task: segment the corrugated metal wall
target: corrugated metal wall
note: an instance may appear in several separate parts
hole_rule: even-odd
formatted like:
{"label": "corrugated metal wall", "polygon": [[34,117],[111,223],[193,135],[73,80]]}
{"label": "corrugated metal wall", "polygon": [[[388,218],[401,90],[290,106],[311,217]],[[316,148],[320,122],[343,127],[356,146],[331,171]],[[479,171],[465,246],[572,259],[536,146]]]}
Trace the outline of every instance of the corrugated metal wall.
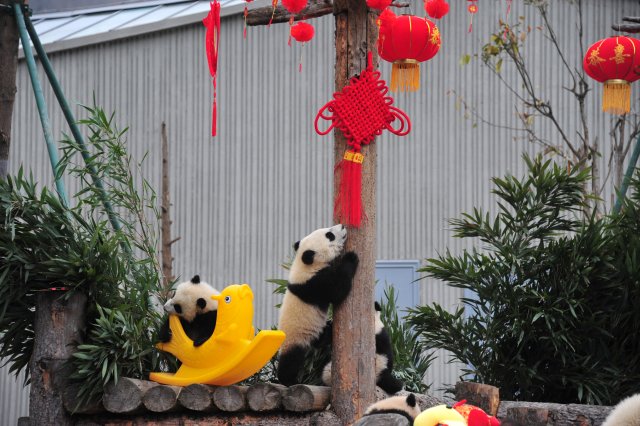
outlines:
{"label": "corrugated metal wall", "polygon": [[[200,24],[50,55],[70,103],[89,104],[93,95],[106,110],[116,110],[120,126],[130,125],[129,140],[131,152],[138,158],[149,151],[145,170],[159,189],[160,175],[160,122],[167,122],[171,154],[174,235],[182,238],[174,245],[175,271],[184,277],[199,273],[218,288],[234,282],[249,282],[256,293],[256,324],[262,328],[278,321],[274,307],[278,301],[266,279],[287,276],[278,265],[290,257],[292,243],[309,231],[331,223],[332,137],[318,137],[313,130],[314,113],[333,95],[333,17],[316,19],[316,38],[306,46],[287,47],[287,27],[250,28],[247,41],[242,39],[242,17],[234,16],[223,20],[219,67],[219,137],[209,138],[212,93],[202,43],[204,35]],[[523,134],[466,118],[455,97],[460,96],[490,122],[509,127],[518,127],[513,96],[477,59],[465,66],[458,64],[462,55],[478,53],[499,18],[504,17],[506,1],[480,1],[472,33],[467,33],[469,18],[464,1],[451,1],[451,12],[440,24],[443,40],[441,52],[430,62],[422,65],[422,88],[418,93],[396,95],[396,103],[410,115],[414,128],[407,138],[383,136],[379,139],[378,220],[378,259],[425,259],[449,248],[455,253],[464,246],[447,230],[447,219],[477,206],[493,209],[490,177],[523,172],[522,152],[540,150],[519,139]],[[526,24],[534,28],[524,50],[538,91],[554,103],[559,121],[574,135],[579,116],[571,97],[561,88],[569,82],[549,43],[535,28],[540,22],[535,13],[516,0],[510,20],[526,13]],[[50,170],[26,69],[22,62],[19,71],[12,154],[13,171],[21,164],[32,170],[43,184],[51,184]],[[638,12],[637,1],[585,1],[585,45],[610,33],[610,23]],[[571,63],[580,64],[574,9],[566,1],[553,2],[549,14]],[[603,168],[608,163],[608,117],[598,113],[601,88],[594,84],[589,107],[591,131],[600,136]],[[422,301],[453,307],[461,294],[436,282],[422,281]],[[437,387],[457,381],[456,368],[445,365],[444,355],[426,378]],[[67,130],[50,90],[45,88],[56,136]],[[535,123],[553,142],[559,139],[548,124],[537,118]],[[515,70],[506,62],[502,74],[511,82]],[[414,2],[411,12],[423,15],[422,6]],[[383,76],[389,76],[389,64],[382,64]],[[296,71],[303,54],[303,73]]]}

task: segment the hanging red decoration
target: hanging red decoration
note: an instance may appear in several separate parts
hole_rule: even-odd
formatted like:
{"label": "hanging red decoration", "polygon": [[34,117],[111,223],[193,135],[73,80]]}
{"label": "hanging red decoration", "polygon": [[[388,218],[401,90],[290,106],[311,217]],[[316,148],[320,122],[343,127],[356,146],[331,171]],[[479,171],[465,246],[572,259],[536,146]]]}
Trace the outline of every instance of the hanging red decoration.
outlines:
{"label": "hanging red decoration", "polygon": [[444,0],[427,0],[424,4],[426,13],[433,19],[440,19],[446,15],[449,11],[449,4]]}
{"label": "hanging red decoration", "polygon": [[312,25],[305,22],[300,22],[290,27],[291,36],[298,42],[304,43],[309,41],[313,38],[314,34],[314,28]]}
{"label": "hanging red decoration", "polygon": [[244,22],[243,34],[243,38],[246,39],[247,35],[247,25],[246,23],[248,15],[248,4],[254,1],[255,0],[245,0],[244,10],[243,14]]}
{"label": "hanging red decoration", "polygon": [[282,0],[282,4],[285,9],[290,12],[290,13],[295,14],[299,13],[306,8],[307,4],[307,0]]}
{"label": "hanging red decoration", "polygon": [[206,28],[205,39],[205,45],[207,56],[210,74],[212,78],[214,97],[213,101],[212,124],[212,136],[216,136],[217,132],[217,75],[218,53],[220,34],[220,4],[218,0],[210,1],[210,10],[208,14],[202,21]]}
{"label": "hanging red decoration", "polygon": [[631,90],[630,83],[640,79],[640,40],[624,36],[617,36],[601,40],[592,45],[587,51],[583,63],[584,70],[590,77],[604,84],[604,89],[602,101],[602,110],[614,114],[624,114],[630,112]]}
{"label": "hanging red decoration", "polygon": [[382,59],[393,63],[390,87],[392,91],[415,91],[419,89],[420,79],[420,72],[419,63],[433,58],[439,50],[441,43],[439,29],[430,19],[409,15],[395,16],[392,11],[379,18],[380,32],[377,44],[379,54]]}
{"label": "hanging red decoration", "polygon": [[468,28],[468,33],[472,32],[473,21],[473,17],[478,11],[478,9],[477,0],[467,0],[468,4],[467,9],[470,14],[470,24]]}
{"label": "hanging red decoration", "polygon": [[[373,69],[372,56],[369,51],[367,68],[358,76],[352,78],[342,91],[334,94],[334,98],[321,108],[315,119],[315,129],[318,134],[325,135],[336,127],[340,129],[345,137],[348,148],[342,160],[336,168],[336,176],[339,182],[339,191],[334,203],[334,216],[341,222],[358,228],[365,213],[362,207],[361,193],[362,167],[364,156],[361,152],[362,145],[370,144],[385,129],[399,136],[403,136],[409,133],[411,126],[408,116],[401,110],[393,106],[393,98],[386,96],[388,89],[384,80],[380,79],[380,72]],[[323,131],[318,128],[319,119],[331,121],[329,128]],[[391,125],[397,118],[399,125],[395,128]]]}
{"label": "hanging red decoration", "polygon": [[392,0],[366,0],[366,3],[368,7],[373,9],[380,10],[385,10],[392,2]]}

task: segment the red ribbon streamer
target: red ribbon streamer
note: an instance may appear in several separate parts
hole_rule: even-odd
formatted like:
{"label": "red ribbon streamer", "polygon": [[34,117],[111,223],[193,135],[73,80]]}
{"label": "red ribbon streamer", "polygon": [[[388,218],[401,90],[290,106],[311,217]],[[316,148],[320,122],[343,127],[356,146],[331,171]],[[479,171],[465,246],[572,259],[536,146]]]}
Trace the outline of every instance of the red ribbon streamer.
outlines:
{"label": "red ribbon streamer", "polygon": [[218,53],[220,34],[220,4],[218,0],[210,1],[210,10],[207,16],[202,21],[206,28],[205,41],[205,45],[210,73],[212,80],[214,95],[212,111],[212,136],[216,136],[217,132],[217,75]]}

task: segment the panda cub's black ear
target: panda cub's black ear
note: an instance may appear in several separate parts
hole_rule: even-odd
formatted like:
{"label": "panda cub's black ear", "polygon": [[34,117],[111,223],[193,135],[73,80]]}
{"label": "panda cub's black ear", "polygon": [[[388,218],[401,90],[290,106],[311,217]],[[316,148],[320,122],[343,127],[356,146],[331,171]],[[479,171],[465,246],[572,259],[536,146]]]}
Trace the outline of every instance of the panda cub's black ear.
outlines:
{"label": "panda cub's black ear", "polygon": [[415,407],[416,405],[416,398],[414,394],[412,393],[407,396],[406,401],[407,405],[411,407]]}
{"label": "panda cub's black ear", "polygon": [[199,275],[195,275],[191,280],[191,283],[195,284],[199,284],[200,283],[200,279]]}
{"label": "panda cub's black ear", "polygon": [[313,264],[314,260],[315,252],[312,250],[306,250],[302,255],[302,260],[304,264],[309,265]]}
{"label": "panda cub's black ear", "polygon": [[381,306],[376,300],[374,303],[375,312],[376,311],[380,312],[382,309],[381,310]]}
{"label": "panda cub's black ear", "polygon": [[295,252],[296,251],[297,251],[299,247],[300,243],[300,241],[296,241],[298,242],[295,242],[293,246]]}

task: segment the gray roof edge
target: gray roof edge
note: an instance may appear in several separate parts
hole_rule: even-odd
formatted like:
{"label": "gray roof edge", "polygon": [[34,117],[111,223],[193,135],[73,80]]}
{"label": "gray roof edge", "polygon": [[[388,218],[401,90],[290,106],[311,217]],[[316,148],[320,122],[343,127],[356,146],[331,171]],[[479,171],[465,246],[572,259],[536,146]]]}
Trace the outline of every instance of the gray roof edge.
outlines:
{"label": "gray roof edge", "polygon": [[[57,52],[74,49],[101,43],[113,41],[160,31],[194,24],[200,22],[206,15],[200,13],[180,17],[167,19],[161,21],[97,34],[84,37],[73,38],[68,40],[61,40],[49,43],[44,43],[43,46],[47,53]],[[221,8],[220,14],[222,18],[243,13],[244,8],[244,4],[238,4]],[[19,59],[23,59],[25,55],[21,47],[19,53]],[[252,4],[260,4],[263,2],[257,1]]]}
{"label": "gray roof edge", "polygon": [[69,10],[65,11],[36,14],[32,15],[32,20],[71,17],[79,15],[87,15],[97,13],[111,12],[155,6],[184,3],[193,3],[193,0],[149,0],[132,3],[127,3],[107,6],[82,9]]}

